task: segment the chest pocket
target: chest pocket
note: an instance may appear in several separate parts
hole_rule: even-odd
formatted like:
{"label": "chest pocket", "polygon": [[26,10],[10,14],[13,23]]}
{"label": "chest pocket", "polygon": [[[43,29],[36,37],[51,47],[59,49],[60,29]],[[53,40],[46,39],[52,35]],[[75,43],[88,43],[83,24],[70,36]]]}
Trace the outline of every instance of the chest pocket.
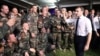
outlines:
{"label": "chest pocket", "polygon": [[60,20],[58,20],[56,21],[59,26],[61,24],[60,21]]}

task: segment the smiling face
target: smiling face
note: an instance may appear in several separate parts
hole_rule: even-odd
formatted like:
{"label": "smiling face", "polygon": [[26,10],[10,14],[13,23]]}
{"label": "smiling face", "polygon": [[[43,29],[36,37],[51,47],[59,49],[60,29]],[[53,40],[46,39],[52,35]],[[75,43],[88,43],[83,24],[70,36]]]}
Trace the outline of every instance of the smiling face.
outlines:
{"label": "smiling face", "polygon": [[8,6],[7,5],[3,5],[1,9],[1,10],[4,14],[8,14],[9,10]]}
{"label": "smiling face", "polygon": [[24,23],[22,27],[23,27],[24,30],[29,30],[29,24],[28,23]]}
{"label": "smiling face", "polygon": [[56,13],[57,16],[60,16],[61,14],[59,10],[57,10]]}
{"label": "smiling face", "polygon": [[13,13],[18,14],[18,9],[17,8],[13,8],[12,11]]}
{"label": "smiling face", "polygon": [[37,8],[38,8],[35,4],[32,8],[32,11],[36,13],[37,13]]}
{"label": "smiling face", "polygon": [[67,10],[65,9],[67,8],[62,8],[61,10],[62,14],[65,14]]}
{"label": "smiling face", "polygon": [[46,28],[42,28],[41,31],[42,33],[46,33]]}
{"label": "smiling face", "polygon": [[69,17],[72,16],[72,11],[68,11],[68,15]]}
{"label": "smiling face", "polygon": [[16,42],[17,40],[14,34],[10,34],[9,37],[10,41],[12,42]]}

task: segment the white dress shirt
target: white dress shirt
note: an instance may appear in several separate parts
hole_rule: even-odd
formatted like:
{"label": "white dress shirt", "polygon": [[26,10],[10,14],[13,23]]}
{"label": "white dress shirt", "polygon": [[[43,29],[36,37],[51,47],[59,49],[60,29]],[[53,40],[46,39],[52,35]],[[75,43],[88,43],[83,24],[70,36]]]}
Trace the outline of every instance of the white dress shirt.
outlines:
{"label": "white dress shirt", "polygon": [[67,18],[69,19],[66,19],[66,23],[70,23],[74,24],[75,19],[71,18]]}
{"label": "white dress shirt", "polygon": [[[92,26],[91,26],[91,23],[90,20],[88,18],[82,15],[81,17],[79,18],[79,22],[78,21],[77,32],[76,33],[77,35],[79,35],[79,36],[87,36],[88,35],[88,33],[91,33],[92,32]],[[76,25],[76,22],[75,22],[75,25]],[[76,21],[77,21],[77,20]],[[76,27],[75,28],[76,28]]]}
{"label": "white dress shirt", "polygon": [[[87,34],[92,32],[92,28],[90,19],[89,19],[86,17],[82,15],[79,19],[77,30],[76,34],[80,36],[87,36]],[[69,23],[73,23],[75,28],[76,28],[76,23],[77,19],[66,19],[66,22]]]}
{"label": "white dress shirt", "polygon": [[97,29],[100,29],[100,21],[99,23],[100,18],[96,16],[93,20],[93,22],[94,30],[97,31]]}

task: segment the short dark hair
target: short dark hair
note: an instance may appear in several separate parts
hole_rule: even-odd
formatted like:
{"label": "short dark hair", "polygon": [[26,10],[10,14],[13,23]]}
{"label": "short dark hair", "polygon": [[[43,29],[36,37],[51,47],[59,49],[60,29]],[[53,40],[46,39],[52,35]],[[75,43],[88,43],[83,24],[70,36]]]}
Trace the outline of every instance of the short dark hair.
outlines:
{"label": "short dark hair", "polygon": [[13,7],[12,9],[17,8],[15,9],[19,9],[17,7]]}
{"label": "short dark hair", "polygon": [[80,11],[84,11],[84,8],[82,6],[78,6],[77,8],[76,6],[76,9],[79,8],[82,10]]}
{"label": "short dark hair", "polygon": [[33,4],[31,8],[38,5],[35,4],[34,5]]}
{"label": "short dark hair", "polygon": [[5,6],[9,6],[7,5],[3,4],[5,5],[1,5],[1,9]]}
{"label": "short dark hair", "polygon": [[7,39],[8,40],[10,35],[15,33],[11,32],[7,32],[4,37],[4,39],[7,43]]}
{"label": "short dark hair", "polygon": [[94,10],[96,9],[92,9],[90,11]]}
{"label": "short dark hair", "polygon": [[22,20],[21,23],[21,27],[24,23],[28,23],[28,21],[27,20]]}

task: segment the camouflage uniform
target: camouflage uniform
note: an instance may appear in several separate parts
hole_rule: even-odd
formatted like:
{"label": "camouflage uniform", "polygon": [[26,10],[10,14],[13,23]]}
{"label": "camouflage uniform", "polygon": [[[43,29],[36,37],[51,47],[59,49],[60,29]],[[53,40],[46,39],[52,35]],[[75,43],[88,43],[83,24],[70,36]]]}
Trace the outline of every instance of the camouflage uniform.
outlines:
{"label": "camouflage uniform", "polygon": [[68,39],[70,32],[69,26],[68,25],[63,18],[62,16],[62,19],[61,24],[63,28],[62,31],[62,48],[64,49],[68,48]]}
{"label": "camouflage uniform", "polygon": [[74,29],[69,28],[71,27],[75,27],[74,26],[73,22],[74,24],[73,19],[69,18],[69,20],[72,22],[66,22],[68,25],[70,32],[69,31],[68,43],[68,47],[69,49],[72,48],[73,39],[74,33]]}
{"label": "camouflage uniform", "polygon": [[4,16],[0,15],[0,21],[3,21],[1,22],[6,23],[8,21],[8,17],[6,16]]}
{"label": "camouflage uniform", "polygon": [[[36,51],[37,51],[38,41],[37,36],[35,37],[31,37],[30,40],[30,48],[34,48],[35,50]],[[30,56],[35,56],[37,54],[30,51]]]}
{"label": "camouflage uniform", "polygon": [[13,46],[11,47],[7,44],[6,46],[5,44],[4,52],[4,56],[23,56],[19,53],[18,52],[19,50],[17,45],[13,44]]}
{"label": "camouflage uniform", "polygon": [[38,38],[38,46],[37,50],[39,51],[40,50],[44,50],[45,51],[46,50],[47,42],[48,42],[47,37],[47,33],[40,33],[37,38]]}
{"label": "camouflage uniform", "polygon": [[5,22],[5,25],[4,23],[2,27],[0,27],[0,39],[4,39],[4,38],[7,32],[8,34],[9,30],[9,27]]}
{"label": "camouflage uniform", "polygon": [[13,56],[14,50],[14,46],[10,47],[11,46],[6,45],[4,49],[4,56]]}
{"label": "camouflage uniform", "polygon": [[25,53],[25,52],[29,52],[30,46],[29,40],[30,38],[29,33],[25,34],[24,32],[20,33],[24,36],[19,36],[22,38],[19,38],[19,44],[20,52],[23,56]]}
{"label": "camouflage uniform", "polygon": [[20,52],[19,43],[17,43],[13,46],[15,47],[14,50],[13,56],[22,56],[22,54]]}
{"label": "camouflage uniform", "polygon": [[31,13],[28,15],[28,19],[30,27],[30,31],[33,32],[38,33],[37,23],[38,19],[38,14],[36,13]]}
{"label": "camouflage uniform", "polygon": [[4,56],[4,45],[1,44],[4,42],[1,42],[3,40],[0,40],[0,52],[0,56]]}
{"label": "camouflage uniform", "polygon": [[47,36],[48,41],[46,51],[48,53],[52,52],[52,51],[56,48],[51,46],[54,45],[55,47],[55,40],[53,38],[53,34],[52,33],[48,33],[48,38]]}
{"label": "camouflage uniform", "polygon": [[54,16],[52,21],[53,23],[53,35],[56,42],[55,45],[56,43],[56,47],[61,48],[61,28],[59,29],[56,27],[59,26],[61,27],[61,17],[59,18],[56,17],[58,16]]}
{"label": "camouflage uniform", "polygon": [[16,36],[20,33],[21,27],[21,20],[22,20],[21,16],[17,15],[16,18],[16,22],[14,26],[14,33]]}
{"label": "camouflage uniform", "polygon": [[9,20],[8,19],[7,17],[4,17],[0,15],[0,22],[4,23],[2,24],[4,25],[0,27],[0,39],[2,39],[8,31],[9,30],[9,26],[5,23]]}
{"label": "camouflage uniform", "polygon": [[38,21],[43,23],[39,24],[41,23],[38,23],[38,29],[41,29],[39,30],[40,32],[42,27],[43,29],[43,27],[47,29],[45,30],[50,29],[50,25],[51,27],[50,22],[50,17],[48,16],[44,17],[41,15],[40,14]]}

